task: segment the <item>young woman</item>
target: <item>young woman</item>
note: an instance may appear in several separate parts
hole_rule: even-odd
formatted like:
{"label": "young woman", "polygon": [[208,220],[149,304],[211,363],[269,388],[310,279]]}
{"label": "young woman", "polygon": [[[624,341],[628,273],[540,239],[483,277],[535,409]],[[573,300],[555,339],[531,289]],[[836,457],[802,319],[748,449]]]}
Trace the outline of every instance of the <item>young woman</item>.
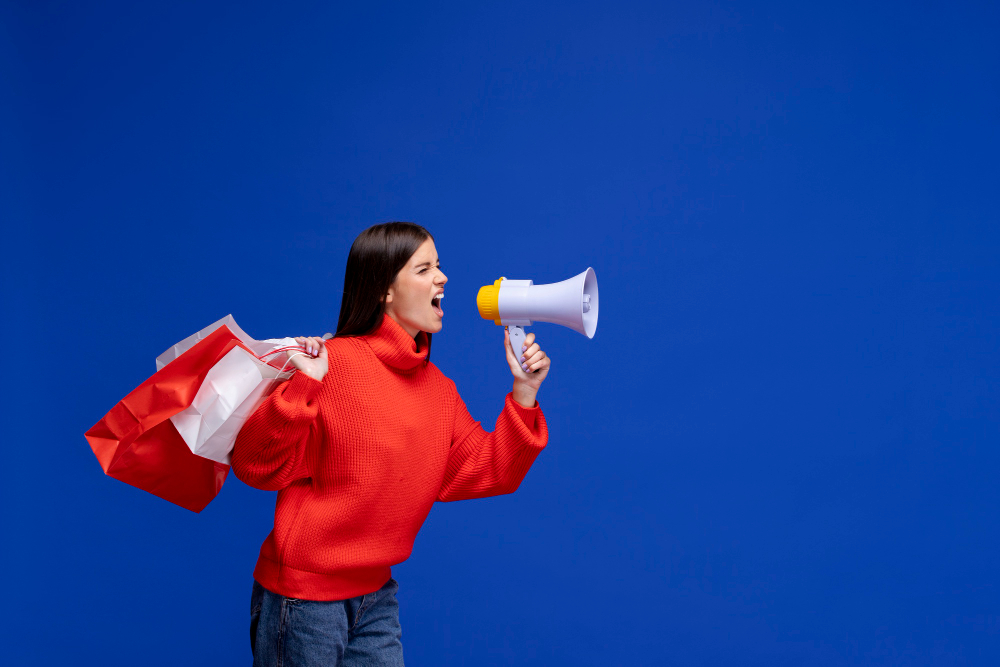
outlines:
{"label": "young woman", "polygon": [[547,427],[535,396],[551,364],[530,333],[520,356],[513,356],[505,333],[504,348],[514,381],[492,434],[471,418],[453,382],[429,361],[432,334],[442,330],[441,300],[446,282],[431,234],[418,224],[395,222],[372,226],[357,237],[348,256],[340,318],[334,339],[296,338],[309,354],[289,357],[297,374],[277,388],[244,425],[235,444],[231,468],[240,479],[257,489],[278,490],[274,527],[262,546],[254,573],[250,633],[255,665],[402,665],[401,629],[390,566],[405,561],[434,502],[483,497],[514,492],[547,441]]}

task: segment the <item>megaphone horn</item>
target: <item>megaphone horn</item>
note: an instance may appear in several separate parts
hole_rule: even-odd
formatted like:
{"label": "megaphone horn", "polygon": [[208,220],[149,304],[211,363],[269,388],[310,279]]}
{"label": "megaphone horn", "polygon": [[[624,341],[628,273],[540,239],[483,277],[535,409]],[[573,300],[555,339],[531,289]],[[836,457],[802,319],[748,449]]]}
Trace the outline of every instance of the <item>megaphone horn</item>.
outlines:
{"label": "megaphone horn", "polygon": [[477,304],[481,317],[507,327],[510,333],[512,349],[517,357],[524,338],[523,326],[532,326],[536,320],[565,326],[592,339],[596,331],[599,307],[597,279],[594,270],[589,267],[584,272],[558,283],[534,285],[532,280],[511,280],[501,277],[492,285],[482,286],[477,296]]}

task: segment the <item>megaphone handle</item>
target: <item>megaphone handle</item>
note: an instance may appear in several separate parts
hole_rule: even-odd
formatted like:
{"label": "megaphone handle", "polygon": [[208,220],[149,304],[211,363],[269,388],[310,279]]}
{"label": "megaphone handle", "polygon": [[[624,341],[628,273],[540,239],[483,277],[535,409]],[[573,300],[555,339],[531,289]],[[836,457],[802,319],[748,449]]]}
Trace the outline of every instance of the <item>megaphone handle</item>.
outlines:
{"label": "megaphone handle", "polygon": [[523,327],[514,325],[515,326],[509,325],[507,328],[509,335],[509,340],[511,349],[514,354],[515,359],[520,360],[520,358],[524,352],[522,348],[526,339],[526,335]]}

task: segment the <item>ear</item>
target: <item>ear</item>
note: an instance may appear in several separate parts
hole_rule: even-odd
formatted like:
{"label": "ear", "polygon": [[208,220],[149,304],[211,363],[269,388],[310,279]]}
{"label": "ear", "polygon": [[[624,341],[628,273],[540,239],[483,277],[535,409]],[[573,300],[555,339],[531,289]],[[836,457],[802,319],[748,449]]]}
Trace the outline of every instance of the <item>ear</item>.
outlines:
{"label": "ear", "polygon": [[393,291],[391,287],[390,287],[386,295],[383,300],[387,304],[392,302],[393,295]]}

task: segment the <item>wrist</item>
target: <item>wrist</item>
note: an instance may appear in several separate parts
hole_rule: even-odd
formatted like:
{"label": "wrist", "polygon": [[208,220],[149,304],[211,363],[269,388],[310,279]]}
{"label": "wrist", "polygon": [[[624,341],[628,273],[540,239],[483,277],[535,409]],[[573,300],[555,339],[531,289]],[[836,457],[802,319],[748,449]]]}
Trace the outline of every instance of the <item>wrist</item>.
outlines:
{"label": "wrist", "polygon": [[515,382],[513,388],[512,393],[514,401],[523,407],[529,409],[535,407],[537,393],[537,389],[517,382]]}
{"label": "wrist", "polygon": [[298,369],[298,373],[318,382],[322,382],[324,378],[326,373],[315,369]]}

